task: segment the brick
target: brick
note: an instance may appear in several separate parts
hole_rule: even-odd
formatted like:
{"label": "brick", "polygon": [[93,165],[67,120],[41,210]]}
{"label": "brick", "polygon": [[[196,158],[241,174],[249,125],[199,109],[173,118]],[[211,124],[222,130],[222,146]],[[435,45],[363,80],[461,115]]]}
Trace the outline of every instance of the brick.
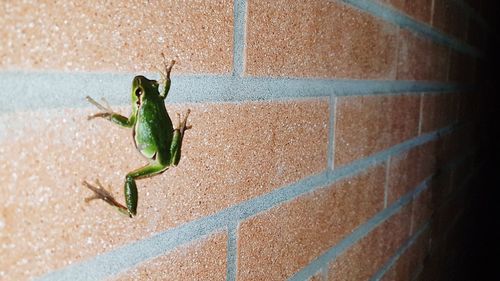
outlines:
{"label": "brick", "polygon": [[447,34],[457,38],[461,40],[465,40],[467,31],[468,17],[462,7],[456,1],[452,0],[442,0],[438,1],[434,1],[433,18],[432,25],[443,32]]}
{"label": "brick", "polygon": [[452,190],[456,190],[463,186],[465,184],[466,180],[472,173],[474,169],[473,163],[471,157],[466,157],[463,161],[459,163],[454,167],[453,168],[451,172],[451,180],[450,189]]}
{"label": "brick", "polygon": [[448,197],[451,191],[451,170],[441,170],[431,181],[429,185],[432,195],[429,196],[432,198],[432,209],[437,210],[443,203]]}
{"label": "brick", "polygon": [[240,224],[238,236],[238,280],[282,280],[288,278],[338,242],[354,229],[381,210],[383,207],[385,166],[379,165],[350,178],[302,196],[249,219]]}
{"label": "brick", "polygon": [[448,93],[444,94],[423,94],[422,103],[422,109],[421,132],[422,134],[434,131],[438,129],[446,127],[451,125],[457,121],[458,114],[458,110],[459,96],[454,93]]}
{"label": "brick", "polygon": [[451,51],[448,46],[442,45],[432,42],[430,45],[430,49],[427,56],[430,61],[430,69],[429,73],[430,73],[431,80],[444,82],[449,80],[449,76],[450,56]]}
{"label": "brick", "polygon": [[426,23],[430,23],[431,19],[431,15],[432,7],[434,1],[432,0],[406,0],[405,6],[405,10],[409,15],[418,20]]}
{"label": "brick", "polygon": [[466,3],[477,12],[481,11],[481,6],[483,5],[481,5],[483,1],[481,0],[465,0]]}
{"label": "brick", "polygon": [[316,77],[366,79],[393,79],[395,75],[396,57],[397,27],[339,1],[330,1],[316,0],[312,1],[262,0],[249,0],[248,4],[245,73],[252,76],[273,76]]}
{"label": "brick", "polygon": [[467,125],[463,125],[457,128],[451,132],[441,136],[438,140],[438,156],[438,165],[440,166],[448,164],[462,157],[466,153],[476,148],[477,146],[477,139],[473,136],[477,136],[476,132],[477,128],[472,124]]}
{"label": "brick", "polygon": [[398,259],[396,262],[382,278],[381,281],[412,280],[412,276],[413,276],[418,272],[416,272],[423,264],[424,260],[427,255],[429,248],[429,231],[427,230],[420,234],[418,238],[412,243]]}
{"label": "brick", "polygon": [[488,41],[486,30],[483,29],[483,27],[477,19],[470,17],[469,22],[467,29],[467,43],[468,43],[477,48],[482,49],[486,47],[487,39]]}
{"label": "brick", "polygon": [[224,233],[219,233],[210,236],[202,240],[178,248],[171,252],[159,257],[144,262],[133,268],[126,271],[118,276],[109,279],[115,281],[138,280],[194,280],[192,281],[205,280],[209,281],[216,280],[226,280],[226,261],[227,235]]}
{"label": "brick", "polygon": [[480,105],[481,93],[475,92],[464,92],[459,94],[458,116],[458,120],[464,123],[468,121],[475,121],[479,118],[480,108],[479,110]]}
{"label": "brick", "polygon": [[436,164],[437,142],[433,141],[424,144],[402,153],[391,157],[389,167],[387,183],[387,202],[388,206],[415,188],[424,180],[436,172],[437,166]]}
{"label": "brick", "polygon": [[36,1],[12,2],[0,4],[0,24],[2,28],[0,32],[0,68],[5,69],[21,69],[87,71],[155,71],[155,66],[162,67],[161,55],[163,51],[166,56],[177,60],[176,71],[191,73],[229,73],[232,69],[233,15],[233,1],[227,0],[192,1],[153,1],[145,3],[114,1],[92,1],[66,2]]}
{"label": "brick", "polygon": [[400,32],[399,42],[397,80],[416,80],[439,81],[447,81],[449,62],[449,47],[435,43],[428,39],[407,30],[402,29]]}
{"label": "brick", "polygon": [[[195,219],[215,213],[225,208],[266,193],[310,175],[319,173],[327,168],[329,111],[327,99],[292,101],[177,105],[166,105],[173,118],[176,112],[184,112],[188,106],[192,111],[188,122],[194,127],[185,134],[180,165],[158,176],[138,181],[139,197],[138,215],[132,220],[125,217],[103,202],[95,201],[85,204],[84,199],[92,193],[80,183],[85,179],[92,182],[97,178],[115,195],[118,201],[123,202],[123,184],[126,173],[147,163],[134,148],[131,130],[119,128],[105,119],[87,121],[87,116],[98,111],[91,107],[80,109],[60,109],[4,114],[0,125],[2,133],[0,141],[0,195],[0,218],[2,227],[0,245],[10,245],[0,251],[5,259],[0,259],[0,268],[7,268],[6,280],[23,280],[96,255]],[[114,109],[127,115],[129,111],[128,107]],[[27,264],[19,264],[26,259]]]}
{"label": "brick", "polygon": [[398,61],[397,80],[432,80],[430,73],[431,68],[430,67],[431,61],[429,57],[431,41],[407,30],[402,29],[400,32],[398,54]]}
{"label": "brick", "polygon": [[397,213],[387,220],[334,260],[330,265],[328,277],[330,281],[338,281],[343,280],[347,281],[368,280],[394,255],[396,250],[402,246],[409,236],[411,209],[411,204],[407,204]]}
{"label": "brick", "polygon": [[477,73],[476,66],[477,68],[476,61],[473,57],[463,53],[459,53],[458,51],[451,51],[450,54],[449,79],[449,81],[457,83],[466,84],[471,84],[476,82],[476,77]]}
{"label": "brick", "polygon": [[341,97],[337,99],[335,122],[335,167],[341,166],[358,159],[368,156],[397,144],[417,135],[418,131],[418,123],[420,107],[420,96],[416,95],[403,95],[399,96],[385,95],[371,96]]}
{"label": "brick", "polygon": [[432,0],[417,0],[419,1],[411,0],[378,0],[381,2],[389,5],[403,13],[418,20],[426,23],[430,23],[431,15],[432,4]]}
{"label": "brick", "polygon": [[411,231],[412,235],[416,231],[420,229],[423,225],[429,221],[433,213],[435,208],[432,196],[433,195],[433,191],[432,187],[427,187],[427,188],[415,196],[413,200],[412,217],[412,224]]}

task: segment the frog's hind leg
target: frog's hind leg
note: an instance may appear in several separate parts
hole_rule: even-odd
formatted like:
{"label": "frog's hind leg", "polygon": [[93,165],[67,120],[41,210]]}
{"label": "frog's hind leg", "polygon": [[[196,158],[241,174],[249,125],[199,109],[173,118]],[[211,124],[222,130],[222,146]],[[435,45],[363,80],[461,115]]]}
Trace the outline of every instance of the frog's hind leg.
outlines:
{"label": "frog's hind leg", "polygon": [[161,173],[167,170],[169,166],[167,165],[163,165],[157,162],[155,162],[148,165],[135,170],[127,174],[125,179],[124,190],[126,204],[128,211],[129,216],[131,217],[136,215],[138,199],[138,193],[136,184],[135,180],[153,176]]}
{"label": "frog's hind leg", "polygon": [[174,130],[173,138],[172,141],[170,149],[171,160],[170,161],[173,166],[177,166],[180,160],[181,154],[182,141],[186,130],[191,129],[192,126],[187,124],[188,117],[191,112],[189,108],[186,113],[183,117],[181,122],[181,118],[180,114],[177,114],[177,124]]}

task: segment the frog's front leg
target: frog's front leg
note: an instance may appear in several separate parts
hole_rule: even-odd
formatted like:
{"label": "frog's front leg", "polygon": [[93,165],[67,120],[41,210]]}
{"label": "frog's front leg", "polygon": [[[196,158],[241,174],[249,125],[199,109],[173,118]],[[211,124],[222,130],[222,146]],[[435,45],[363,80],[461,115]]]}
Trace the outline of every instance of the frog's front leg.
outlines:
{"label": "frog's front leg", "polygon": [[124,191],[126,206],[123,205],[117,202],[111,194],[103,188],[99,181],[95,181],[98,187],[94,186],[85,181],[82,183],[88,188],[94,192],[93,196],[86,198],[86,202],[96,199],[101,199],[112,206],[116,207],[120,212],[132,217],[136,215],[138,200],[138,193],[135,180],[153,176],[161,173],[168,169],[169,165],[163,165],[154,161],[148,165],[135,170],[127,174],[125,178]]}
{"label": "frog's front leg", "polygon": [[114,123],[124,127],[131,127],[134,125],[135,121],[135,114],[132,113],[130,117],[128,118],[119,114],[114,112],[106,101],[106,106],[103,105],[99,103],[89,96],[86,97],[86,98],[88,102],[89,102],[98,108],[99,109],[103,111],[89,116],[88,118],[89,120],[95,118],[99,117],[107,119],[113,122]]}

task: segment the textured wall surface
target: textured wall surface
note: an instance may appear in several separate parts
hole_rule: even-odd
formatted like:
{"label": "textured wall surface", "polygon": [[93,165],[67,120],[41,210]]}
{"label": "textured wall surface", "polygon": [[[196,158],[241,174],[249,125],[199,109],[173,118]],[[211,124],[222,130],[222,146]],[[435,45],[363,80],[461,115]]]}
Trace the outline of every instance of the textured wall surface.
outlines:
{"label": "textured wall surface", "polygon": [[[3,1],[0,5],[0,87],[0,280],[350,280],[447,280],[460,257],[460,232],[466,193],[478,162],[477,131],[480,93],[476,87],[488,26],[477,7],[460,0],[343,0],[286,1],[246,0],[136,1]],[[100,180],[121,203],[125,174],[147,163],[134,148],[131,129],[122,129],[103,119],[86,120],[98,110],[85,101],[85,96],[108,99],[114,110],[128,116],[130,112],[130,87],[133,76],[140,74],[157,79],[156,67],[162,67],[162,54],[177,61],[172,73],[172,87],[166,102],[171,117],[191,109],[180,165],[160,175],[138,181],[139,197],[138,215],[130,220],[101,201],[84,202],[91,193],[81,182]]]}

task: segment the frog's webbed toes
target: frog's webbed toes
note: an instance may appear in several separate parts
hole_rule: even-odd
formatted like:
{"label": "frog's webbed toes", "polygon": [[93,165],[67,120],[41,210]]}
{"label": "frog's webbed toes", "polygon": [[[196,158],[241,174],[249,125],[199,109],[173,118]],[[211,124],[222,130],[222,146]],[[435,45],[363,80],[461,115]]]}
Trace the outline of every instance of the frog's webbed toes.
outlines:
{"label": "frog's webbed toes", "polygon": [[192,126],[187,124],[188,117],[192,110],[188,109],[182,119],[182,122],[181,119],[181,114],[177,113],[176,112],[177,120],[177,124],[175,128],[181,131],[182,134],[184,131],[192,128]]}
{"label": "frog's webbed toes", "polygon": [[89,102],[95,106],[99,109],[103,111],[104,112],[101,112],[88,116],[88,120],[98,117],[102,117],[105,118],[110,117],[113,113],[113,111],[110,106],[108,102],[103,98],[102,99],[103,103],[105,103],[105,105],[103,105],[99,103],[89,96],[86,97],[86,98],[88,102]]}
{"label": "frog's webbed toes", "polygon": [[107,202],[108,203],[113,205],[112,202],[115,201],[114,198],[110,192],[109,192],[105,189],[104,188],[99,181],[97,179],[95,184],[98,186],[95,186],[91,184],[86,181],[83,181],[82,184],[89,189],[95,193],[92,196],[85,198],[85,202],[89,202],[93,200],[100,199]]}

